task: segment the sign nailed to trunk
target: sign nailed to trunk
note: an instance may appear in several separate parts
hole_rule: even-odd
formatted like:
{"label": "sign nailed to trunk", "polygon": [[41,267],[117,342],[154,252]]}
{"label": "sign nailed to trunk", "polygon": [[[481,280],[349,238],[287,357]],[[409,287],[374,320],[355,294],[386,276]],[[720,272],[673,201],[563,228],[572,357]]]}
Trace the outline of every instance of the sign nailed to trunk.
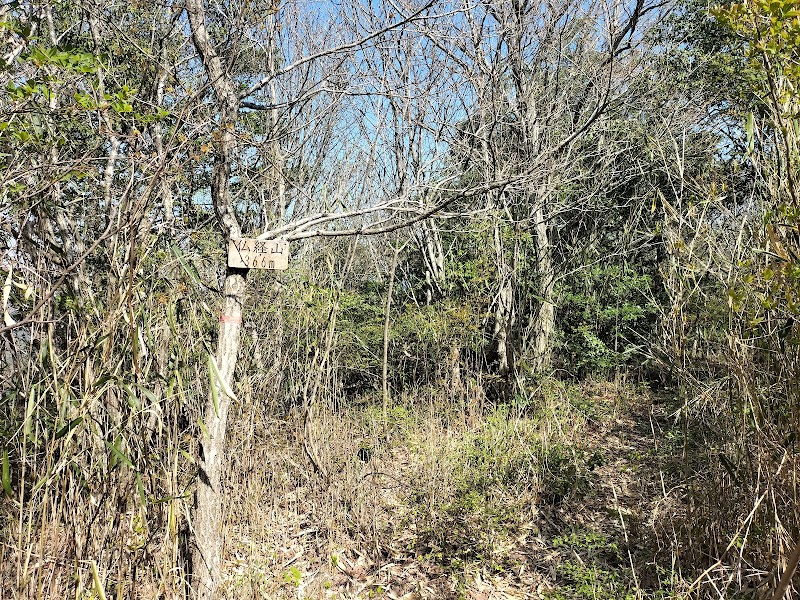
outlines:
{"label": "sign nailed to trunk", "polygon": [[288,268],[289,243],[285,241],[263,240],[249,238],[229,239],[228,254],[228,266],[234,268],[266,269],[275,270],[284,270]]}

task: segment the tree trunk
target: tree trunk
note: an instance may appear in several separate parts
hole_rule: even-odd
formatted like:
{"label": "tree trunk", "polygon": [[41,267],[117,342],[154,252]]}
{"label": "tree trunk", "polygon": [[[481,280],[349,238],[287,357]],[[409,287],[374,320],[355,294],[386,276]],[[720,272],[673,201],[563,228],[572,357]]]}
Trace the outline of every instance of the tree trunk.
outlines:
{"label": "tree trunk", "polygon": [[401,248],[397,234],[396,236],[389,276],[387,295],[385,306],[383,336],[382,386],[382,391],[384,430],[384,435],[388,434],[388,406],[390,397],[390,393],[388,379],[388,360],[391,308],[393,291],[398,260]]}
{"label": "tree trunk", "polygon": [[[192,584],[198,600],[213,600],[221,576],[222,532],[222,505],[221,486],[226,465],[225,444],[228,410],[231,398],[223,391],[223,381],[231,390],[239,349],[246,271],[227,267],[224,288],[224,295],[216,354],[216,361],[219,379],[212,378],[212,388],[206,406],[200,447],[201,451],[193,521],[195,545],[192,551]],[[203,0],[186,0],[186,6],[194,44],[215,93],[219,122],[215,143],[215,154],[211,180],[211,197],[217,219],[223,234],[225,249],[229,239],[241,238],[241,230],[230,194],[231,167],[236,143],[235,128],[238,119],[239,101],[235,87],[211,39],[206,26],[205,6]]]}
{"label": "tree trunk", "polygon": [[514,323],[514,309],[515,269],[513,264],[507,264],[506,253],[503,245],[501,225],[499,221],[494,224],[494,242],[498,273],[498,286],[495,311],[495,320],[493,334],[493,339],[498,362],[498,374],[507,378],[512,371],[514,364],[512,348],[509,341],[509,335]]}
{"label": "tree trunk", "polygon": [[533,336],[533,342],[532,346],[533,354],[532,366],[535,373],[542,373],[550,367],[552,355],[551,339],[555,328],[555,307],[552,301],[554,278],[552,259],[552,249],[549,237],[548,225],[545,218],[543,206],[543,198],[540,197],[540,203],[535,214],[535,225],[538,271],[540,278],[540,284],[539,288],[540,302],[539,307],[532,324]]}
{"label": "tree trunk", "polygon": [[441,236],[435,222],[432,221],[421,225],[420,244],[425,265],[426,291],[426,305],[430,306],[436,296],[441,296],[443,292],[441,287],[444,280],[445,269],[444,262],[444,253],[441,240]]}
{"label": "tree trunk", "polygon": [[[226,465],[225,442],[228,411],[231,399],[225,392],[220,381],[212,377],[212,385],[216,386],[216,404],[211,398],[206,406],[204,418],[205,429],[200,444],[201,451],[193,525],[196,545],[193,550],[192,563],[194,587],[198,600],[214,599],[221,572],[222,529],[223,525],[222,515],[221,488]],[[220,378],[230,385],[233,381],[240,341],[242,306],[245,289],[245,270],[228,268],[224,286],[224,302],[220,320],[219,335],[216,353],[216,361]]]}

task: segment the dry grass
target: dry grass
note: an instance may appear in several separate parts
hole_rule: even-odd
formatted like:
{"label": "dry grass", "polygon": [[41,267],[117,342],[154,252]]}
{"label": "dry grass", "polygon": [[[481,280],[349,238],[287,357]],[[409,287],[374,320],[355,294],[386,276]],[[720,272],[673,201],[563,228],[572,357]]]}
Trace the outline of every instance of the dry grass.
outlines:
{"label": "dry grass", "polygon": [[[228,520],[225,593],[227,598],[546,598],[575,585],[559,568],[586,551],[579,546],[588,538],[596,540],[585,559],[624,574],[619,582],[597,581],[601,593],[632,589],[635,583],[625,560],[618,564],[602,555],[624,538],[620,520],[642,520],[643,494],[637,487],[644,474],[633,473],[637,450],[652,444],[651,432],[631,433],[627,442],[616,438],[633,425],[631,410],[642,411],[643,398],[622,394],[614,386],[596,386],[578,391],[550,382],[524,408],[491,410],[480,420],[447,403],[406,396],[391,409],[386,429],[380,412],[368,404],[342,411],[319,410],[310,432],[322,472],[312,472],[302,446],[304,419],[301,411],[290,413],[284,421],[265,422],[253,436],[260,441],[249,451],[234,452],[232,505]],[[652,502],[665,516],[664,498]]]}
{"label": "dry grass", "polygon": [[[483,398],[464,401],[428,389],[397,398],[385,417],[369,398],[343,403],[317,400],[310,420],[303,406],[288,407],[280,417],[267,416],[264,406],[246,393],[232,420],[222,598],[325,599],[329,598],[510,599],[746,598],[766,589],[769,575],[747,565],[748,547],[763,516],[737,513],[728,530],[707,531],[715,505],[707,492],[725,471],[690,472],[686,456],[698,441],[687,439],[673,404],[640,389],[600,382],[573,387],[548,379],[515,406],[472,408]],[[168,598],[185,598],[184,557],[190,500],[182,497],[191,478],[191,447],[178,428],[166,435],[174,450],[169,461],[151,465],[147,490],[171,480],[178,494],[141,503],[135,473],[123,464],[113,468],[115,486],[99,478],[89,494],[81,495],[80,471],[55,460],[52,481],[25,493],[25,502],[4,499],[0,598]],[[708,549],[705,563],[695,562],[704,541],[739,527],[746,544]],[[759,507],[775,506],[775,500],[767,493]],[[743,502],[723,494],[715,502]]]}

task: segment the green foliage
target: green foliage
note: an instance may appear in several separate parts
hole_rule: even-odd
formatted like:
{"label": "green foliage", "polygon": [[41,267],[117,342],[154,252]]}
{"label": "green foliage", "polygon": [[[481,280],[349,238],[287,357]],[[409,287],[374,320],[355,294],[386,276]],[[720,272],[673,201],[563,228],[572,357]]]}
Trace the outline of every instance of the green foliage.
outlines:
{"label": "green foliage", "polygon": [[[739,262],[739,284],[728,289],[729,305],[747,325],[755,339],[762,339],[761,346],[771,340],[784,352],[789,348],[800,346],[800,327],[796,324],[800,311],[800,257],[797,252],[796,230],[800,224],[800,184],[800,106],[796,91],[800,83],[800,5],[793,0],[747,0],[743,2],[717,7],[712,11],[719,21],[743,39],[742,54],[760,69],[761,78],[749,83],[764,105],[760,121],[751,111],[747,116],[745,127],[748,140],[748,157],[764,181],[763,203],[764,244],[768,249],[767,253]],[[771,143],[765,138],[768,131],[774,131],[777,143]]]}
{"label": "green foliage", "polygon": [[664,57],[666,66],[669,70],[671,83],[700,94],[710,105],[742,108],[751,106],[755,98],[751,83],[762,77],[760,68],[751,64],[741,53],[742,39],[717,20],[709,17],[708,3],[702,0],[683,0],[679,7],[665,21],[659,30],[659,37],[664,40],[667,51]]}
{"label": "green foliage", "polygon": [[567,582],[560,590],[548,595],[548,597],[554,600],[635,600],[637,596],[635,592],[631,591],[631,586],[624,581],[619,572],[603,569],[594,565],[589,565],[572,561],[565,561],[556,568],[557,574]]}
{"label": "green foliage", "polygon": [[619,265],[612,265],[607,267],[595,266],[566,281],[557,291],[562,356],[565,368],[578,375],[593,373],[604,373],[631,363],[635,358],[639,358],[644,344],[655,324],[656,307],[649,300],[652,294],[653,282],[651,276]]}
{"label": "green foliage", "polygon": [[91,73],[96,73],[101,66],[97,57],[91,53],[77,49],[65,49],[39,46],[35,45],[30,50],[22,59],[30,61],[37,67],[53,66],[63,70],[86,74]]}
{"label": "green foliage", "polygon": [[[492,294],[498,266],[495,257],[487,250],[492,247],[490,222],[473,221],[467,223],[468,227],[461,231],[453,231],[443,236],[443,243],[448,245],[452,250],[446,255],[445,266],[446,279],[442,284],[447,298],[459,298],[462,304],[485,310],[488,306],[488,297]],[[504,227],[502,234],[505,239],[511,234],[511,228]]]}
{"label": "green foliage", "polygon": [[295,587],[299,587],[302,581],[302,572],[298,569],[293,566],[284,574],[284,581],[289,584]]}
{"label": "green foliage", "polygon": [[635,584],[628,579],[620,568],[624,564],[622,555],[616,543],[600,532],[592,531],[578,531],[558,536],[551,541],[554,548],[563,548],[569,550],[571,554],[580,556],[580,562],[566,560],[556,567],[557,574],[564,582],[560,589],[549,596],[555,600],[582,599],[632,600],[637,597],[634,592]]}
{"label": "green foliage", "polygon": [[551,444],[547,448],[539,447],[542,464],[542,482],[540,494],[542,502],[547,504],[558,505],[571,497],[582,497],[589,489],[589,485],[591,470],[600,463],[597,455],[588,456],[584,450],[559,444]]}
{"label": "green foliage", "polygon": [[607,536],[598,532],[588,531],[582,532],[573,532],[554,538],[552,543],[555,548],[562,547],[579,549],[588,551],[591,555],[599,550],[609,550],[618,558],[619,551],[616,544],[608,540]]}
{"label": "green foliage", "polygon": [[473,563],[479,563],[498,572],[512,566],[515,540],[524,538],[532,523],[534,505],[562,503],[567,498],[578,496],[586,491],[593,463],[583,450],[555,442],[545,444],[535,420],[515,420],[506,406],[489,413],[480,429],[466,432],[436,459],[440,465],[437,469],[446,479],[428,483],[421,481],[413,487],[408,498],[412,524],[416,534],[414,550],[456,572]]}
{"label": "green foliage", "polygon": [[[711,11],[714,16],[744,39],[748,55],[761,63],[764,58],[773,58],[780,62],[781,74],[791,84],[796,84],[800,79],[800,72],[797,62],[800,58],[797,54],[800,35],[800,11],[796,0],[746,0],[739,3],[733,3],[726,6],[717,6]],[[782,104],[789,97],[779,96],[775,99]]]}
{"label": "green foliage", "polygon": [[508,567],[513,538],[522,534],[529,523],[531,506],[539,487],[540,459],[535,450],[537,434],[534,429],[523,431],[515,428],[505,409],[499,409],[488,417],[483,427],[477,431],[466,434],[438,460],[445,460],[443,469],[451,478],[444,487],[441,482],[431,482],[431,487],[420,485],[414,487],[408,499],[417,535],[415,543],[418,552],[456,572],[469,563],[479,562],[497,571]]}
{"label": "green foliage", "polygon": [[[476,350],[481,347],[480,322],[476,314],[459,302],[442,300],[431,306],[420,305],[410,302],[393,305],[390,319],[389,346],[390,373],[393,385],[397,390],[435,380],[442,374],[441,367],[447,363],[449,354],[454,346],[463,350]],[[337,352],[347,388],[354,391],[377,388],[381,371],[383,347],[385,301],[384,290],[374,285],[368,285],[359,290],[344,290],[338,297],[339,307]],[[325,292],[319,291],[310,302],[319,303]],[[315,310],[322,310],[322,305],[316,304]]]}

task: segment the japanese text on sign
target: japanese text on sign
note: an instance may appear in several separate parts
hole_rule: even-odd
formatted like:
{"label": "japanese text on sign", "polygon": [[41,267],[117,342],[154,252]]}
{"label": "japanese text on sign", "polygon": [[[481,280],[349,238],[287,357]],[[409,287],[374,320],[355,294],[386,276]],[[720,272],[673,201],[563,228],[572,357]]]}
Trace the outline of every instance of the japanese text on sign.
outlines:
{"label": "japanese text on sign", "polygon": [[288,256],[289,252],[288,241],[262,240],[248,238],[230,239],[228,250],[228,266],[234,268],[266,269],[275,270],[284,270],[288,268]]}

